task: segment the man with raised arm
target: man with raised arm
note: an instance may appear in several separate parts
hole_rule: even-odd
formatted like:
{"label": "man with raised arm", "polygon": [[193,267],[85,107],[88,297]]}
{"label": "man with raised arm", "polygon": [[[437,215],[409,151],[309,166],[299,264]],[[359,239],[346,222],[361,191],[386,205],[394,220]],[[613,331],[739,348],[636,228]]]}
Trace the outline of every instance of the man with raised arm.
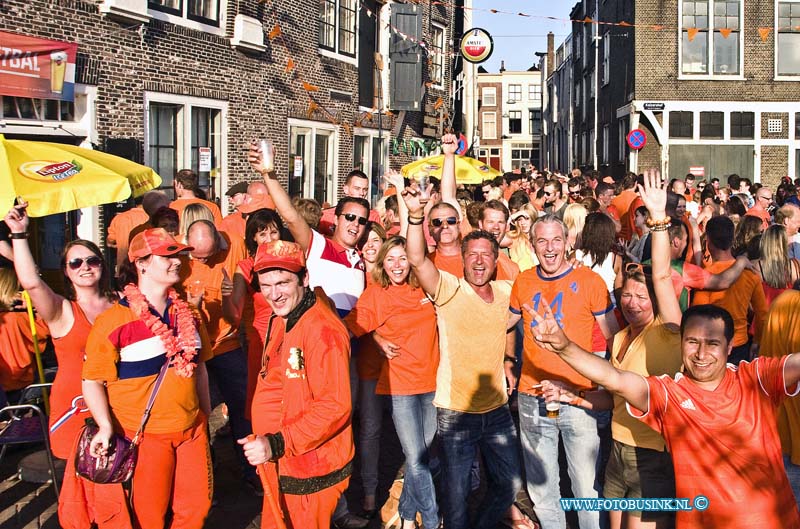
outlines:
{"label": "man with raised arm", "polygon": [[[525,306],[537,323],[534,338],[539,345],[555,353],[584,376],[626,400],[628,412],[662,434],[675,462],[676,497],[689,499],[694,509],[677,513],[677,526],[684,529],[749,528],[800,528],[800,516],[783,467],[781,449],[776,423],[777,407],[786,397],[797,393],[800,376],[800,355],[794,354],[777,358],[761,358],[734,366],[726,363],[731,350],[734,327],[733,320],[725,310],[711,305],[696,305],[685,312],[681,324],[681,350],[683,371],[672,377],[666,375],[646,377],[614,367],[573,343],[559,326],[547,302],[542,301],[542,311]],[[657,187],[665,195],[657,203],[666,203],[664,186],[658,171],[652,171],[645,176],[644,195]],[[656,221],[667,219],[664,209],[652,211]],[[657,261],[666,256],[656,255]]]}

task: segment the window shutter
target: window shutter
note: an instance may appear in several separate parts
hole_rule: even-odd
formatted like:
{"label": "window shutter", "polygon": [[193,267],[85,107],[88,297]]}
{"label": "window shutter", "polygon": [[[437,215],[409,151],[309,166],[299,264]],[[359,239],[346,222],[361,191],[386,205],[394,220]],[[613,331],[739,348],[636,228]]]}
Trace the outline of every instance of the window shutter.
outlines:
{"label": "window shutter", "polygon": [[390,109],[401,111],[420,111],[423,94],[423,66],[424,60],[422,47],[419,43],[422,36],[422,10],[420,5],[395,3],[391,5],[390,63]]}
{"label": "window shutter", "polygon": [[372,16],[367,15],[367,9],[360,9],[359,23],[358,27],[359,35],[359,76],[358,80],[359,90],[359,105],[370,109],[374,106],[375,88],[375,78],[376,72],[375,63],[376,41],[375,37],[376,31],[376,19],[379,15],[376,0],[364,0],[364,5],[372,12]]}

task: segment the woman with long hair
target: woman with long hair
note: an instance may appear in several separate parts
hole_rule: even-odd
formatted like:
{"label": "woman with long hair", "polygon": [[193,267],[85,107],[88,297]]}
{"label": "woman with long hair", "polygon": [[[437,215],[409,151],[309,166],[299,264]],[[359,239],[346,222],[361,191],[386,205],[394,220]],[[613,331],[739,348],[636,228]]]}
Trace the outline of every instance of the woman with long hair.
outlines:
{"label": "woman with long hair", "polygon": [[606,284],[613,303],[615,302],[614,289],[614,281],[621,267],[622,259],[615,251],[617,243],[615,224],[609,216],[600,212],[594,212],[587,215],[581,235],[581,244],[576,253],[576,258],[585,265],[600,275]]}
{"label": "woman with long hair", "polygon": [[213,478],[208,447],[207,418],[211,410],[205,361],[212,357],[211,346],[198,312],[179,296],[173,286],[181,281],[179,253],[193,249],[179,243],[162,228],[152,228],[137,234],[130,242],[127,261],[120,268],[120,283],[124,286],[122,299],[97,317],[87,340],[85,360],[82,373],[84,398],[99,429],[88,448],[95,457],[107,456],[111,436],[118,433],[132,439],[139,428],[142,415],[160,372],[165,374],[138,446],[138,460],[132,477],[131,492],[132,513],[136,526],[142,529],[163,529],[168,511],[172,513],[170,528],[201,529],[211,504]]}
{"label": "woman with long hair", "polygon": [[429,465],[429,452],[436,430],[436,411],[433,404],[439,355],[435,313],[433,307],[418,284],[407,258],[404,237],[394,236],[383,243],[377,257],[377,266],[372,269],[373,282],[367,286],[353,310],[344,320],[348,328],[356,337],[375,331],[383,337],[387,344],[380,350],[387,360],[383,362],[375,391],[379,395],[385,395],[391,406],[392,416],[406,459],[404,484],[400,499],[398,512],[401,517],[401,528],[414,527],[416,515],[420,512],[424,527],[438,528],[440,522],[433,481]]}
{"label": "woman with long hair", "polygon": [[[40,276],[27,239],[30,220],[26,212],[27,203],[23,202],[11,209],[4,218],[10,230],[14,256],[14,267],[21,287],[28,292],[34,309],[50,330],[58,365],[50,396],[50,444],[54,456],[68,461],[59,499],[59,520],[63,528],[84,527],[93,521],[101,527],[130,527],[122,487],[117,485],[95,485],[75,479],[73,456],[74,444],[88,415],[84,413],[72,413],[74,401],[78,405],[82,394],[81,373],[87,337],[96,318],[112,306],[117,297],[109,288],[110,274],[100,250],[93,242],[80,239],[69,242],[62,251],[61,263],[66,297],[55,293]],[[103,501],[93,502],[95,493],[101,495]]]}
{"label": "woman with long hair", "polygon": [[[733,244],[732,252],[735,257],[748,253],[748,249],[750,246],[751,240],[760,235],[763,230],[763,223],[761,218],[749,215],[744,215],[740,220],[736,227]],[[752,259],[757,259],[759,256],[750,254]]]}
{"label": "woman with long hair", "polygon": [[568,230],[567,251],[570,252],[581,246],[581,236],[585,223],[586,216],[588,215],[588,210],[581,203],[574,203],[569,205],[565,208],[563,221]]}
{"label": "woman with long hair", "polygon": [[179,241],[185,244],[187,240],[188,229],[196,220],[205,220],[215,224],[213,213],[206,205],[199,203],[190,203],[184,208],[180,214],[179,233]]}
{"label": "woman with long hair", "polygon": [[539,263],[534,253],[530,234],[533,221],[539,217],[534,207],[528,202],[510,216],[510,228],[506,236],[512,240],[511,245],[509,248],[509,256],[513,262],[519,266],[520,273],[533,267]]}
{"label": "woman with long hair", "polygon": [[773,224],[761,234],[759,248],[760,258],[756,261],[768,307],[779,294],[788,289],[800,278],[800,262],[796,259],[788,257],[788,246],[785,226]]}

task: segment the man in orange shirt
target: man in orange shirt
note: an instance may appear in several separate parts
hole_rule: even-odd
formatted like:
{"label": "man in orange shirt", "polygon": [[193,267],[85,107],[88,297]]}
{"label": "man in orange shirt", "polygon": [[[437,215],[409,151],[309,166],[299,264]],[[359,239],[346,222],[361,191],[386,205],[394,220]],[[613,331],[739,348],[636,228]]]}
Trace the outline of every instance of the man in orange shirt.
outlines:
{"label": "man in orange shirt", "polygon": [[[735,322],[735,331],[732,341],[733,350],[730,361],[735,364],[751,358],[751,343],[748,334],[748,310],[752,309],[754,316],[755,335],[752,339],[752,344],[758,344],[763,324],[768,308],[761,281],[757,274],[746,269],[741,275],[727,290],[714,292],[702,290],[696,292],[693,301],[693,305],[713,304],[726,309]],[[712,258],[712,264],[706,268],[710,273],[719,273],[736,264],[731,252],[734,234],[734,225],[728,217],[718,216],[710,219],[706,224],[706,233],[708,248]]]}
{"label": "man in orange shirt", "polygon": [[[506,233],[508,225],[509,211],[503,203],[497,200],[490,200],[484,205],[479,222],[479,228],[492,234],[500,245]],[[497,261],[496,277],[492,279],[503,280],[509,280],[513,281],[519,274],[519,266],[511,260],[507,253],[507,249],[501,249]]]}
{"label": "man in orange shirt", "polygon": [[[533,228],[533,243],[539,265],[520,274],[512,287],[509,310],[509,330],[522,319],[524,323],[523,360],[519,389],[520,427],[528,492],[534,504],[534,509],[543,527],[565,527],[565,514],[558,501],[560,497],[558,453],[559,433],[568,455],[569,472],[575,497],[598,498],[595,484],[600,455],[600,440],[597,427],[597,418],[578,405],[561,404],[558,419],[548,418],[543,397],[535,389],[544,380],[558,380],[584,391],[592,390],[592,382],[533,341],[538,323],[522,307],[529,305],[538,311],[541,304],[550,304],[558,323],[586,349],[591,346],[593,325],[596,321],[607,340],[619,330],[606,285],[600,276],[586,267],[574,269],[566,259],[567,227],[553,215],[549,214],[537,220]],[[586,510],[578,514],[581,529],[599,528],[599,513]]]}
{"label": "man in orange shirt", "polygon": [[622,180],[622,190],[618,196],[614,197],[611,203],[620,216],[621,229],[619,234],[625,241],[630,241],[632,236],[632,227],[633,225],[631,217],[635,214],[635,209],[631,210],[630,206],[638,196],[635,189],[636,183],[636,174],[628,172]]}
{"label": "man in orange shirt", "polygon": [[767,187],[760,187],[756,193],[754,206],[747,211],[747,215],[754,216],[762,219],[762,224],[764,230],[772,223],[772,215],[768,210],[773,204],[773,191]]}
{"label": "man in orange shirt", "polygon": [[248,182],[238,182],[229,188],[226,194],[235,210],[231,213],[224,217],[219,226],[219,230],[243,239],[245,235],[246,220],[240,207],[248,202],[250,198],[248,194]]}
{"label": "man in orange shirt", "polygon": [[196,193],[200,192],[198,175],[189,169],[184,169],[177,172],[173,181],[173,187],[176,199],[170,203],[170,208],[176,211],[180,218],[185,207],[192,203],[199,203],[204,205],[210,209],[214,218],[214,223],[218,226],[222,223],[222,217],[221,212],[216,204],[198,197]]}
{"label": "man in orange shirt", "polygon": [[116,266],[118,267],[127,260],[127,252],[129,240],[132,230],[136,227],[148,221],[149,217],[142,206],[143,196],[136,199],[136,206],[128,210],[115,214],[108,226],[106,242],[108,247],[116,249]]}

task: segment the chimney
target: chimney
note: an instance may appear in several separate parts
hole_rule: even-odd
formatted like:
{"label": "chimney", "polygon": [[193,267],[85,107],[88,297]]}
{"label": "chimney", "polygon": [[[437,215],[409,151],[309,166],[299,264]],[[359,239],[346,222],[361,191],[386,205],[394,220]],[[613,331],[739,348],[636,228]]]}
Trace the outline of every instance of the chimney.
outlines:
{"label": "chimney", "polygon": [[499,71],[501,73],[502,73],[506,71],[504,63],[504,60],[501,60],[501,65]]}
{"label": "chimney", "polygon": [[553,32],[549,32],[547,36],[547,67],[546,78],[548,78],[552,75],[554,67],[554,62],[555,58],[554,55],[554,36]]}

